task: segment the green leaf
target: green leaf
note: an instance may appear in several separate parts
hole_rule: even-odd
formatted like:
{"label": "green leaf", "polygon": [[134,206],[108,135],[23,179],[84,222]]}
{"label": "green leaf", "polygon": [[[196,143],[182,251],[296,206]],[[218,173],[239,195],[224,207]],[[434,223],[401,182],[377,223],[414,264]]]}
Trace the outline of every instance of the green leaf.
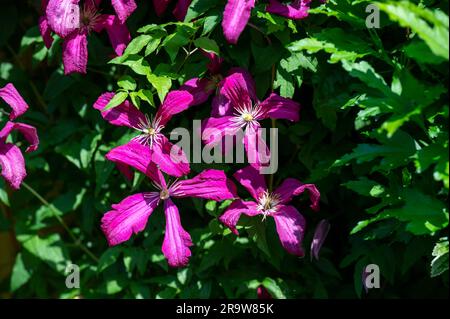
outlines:
{"label": "green leaf", "polygon": [[449,243],[448,239],[446,239],[441,241],[436,244],[433,250],[432,255],[434,257],[431,263],[431,277],[436,277],[442,274],[447,271],[448,271],[449,267]]}
{"label": "green leaf", "polygon": [[120,247],[111,247],[113,248],[108,248],[101,256],[98,263],[97,271],[100,272],[104,271],[107,268],[116,262],[118,258],[122,252],[122,248]]}
{"label": "green leaf", "polygon": [[409,28],[419,36],[429,47],[434,54],[448,60],[449,58],[449,20],[448,15],[438,9],[433,10],[421,7],[420,7],[409,1],[390,1],[386,3],[375,2],[375,4],[382,10],[387,13],[390,19],[397,22],[403,27]]}
{"label": "green leaf", "polygon": [[140,52],[150,41],[152,37],[153,36],[144,34],[136,37],[129,43],[124,53],[126,55],[136,54]]}
{"label": "green leaf", "polygon": [[201,37],[195,40],[194,41],[194,45],[197,47],[202,49],[207,52],[211,53],[215,53],[216,55],[220,55],[220,50],[218,45],[215,40],[209,38],[203,37]]}
{"label": "green leaf", "polygon": [[120,91],[122,92],[117,92],[114,96],[108,103],[104,108],[103,111],[106,111],[118,106],[124,102],[128,97],[128,93],[126,92]]}
{"label": "green leaf", "polygon": [[66,262],[69,260],[67,252],[59,235],[60,234],[53,234],[45,238],[42,238],[36,235],[19,235],[18,238],[21,242],[24,248],[33,255],[46,263],[51,267],[60,273],[64,274],[66,266]]}
{"label": "green leaf", "polygon": [[16,257],[15,263],[13,267],[11,278],[11,282],[10,287],[11,287],[11,291],[15,291],[28,282],[32,275],[32,272],[28,270],[24,262],[22,253],[18,253]]}
{"label": "green leaf", "polygon": [[159,98],[162,104],[166,95],[169,91],[172,85],[172,80],[169,78],[165,76],[158,76],[154,74],[150,73],[146,75],[148,80],[156,90]]}
{"label": "green leaf", "polygon": [[131,76],[125,75],[120,78],[118,82],[118,86],[128,91],[134,91],[136,88],[136,82]]}
{"label": "green leaf", "polygon": [[282,289],[277,281],[271,278],[265,278],[262,282],[262,284],[269,292],[274,298],[279,299],[286,299],[286,296]]}

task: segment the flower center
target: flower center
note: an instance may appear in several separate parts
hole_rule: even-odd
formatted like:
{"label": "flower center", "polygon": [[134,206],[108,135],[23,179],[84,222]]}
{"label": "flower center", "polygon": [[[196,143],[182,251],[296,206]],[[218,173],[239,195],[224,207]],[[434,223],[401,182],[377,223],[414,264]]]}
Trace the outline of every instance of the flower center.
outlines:
{"label": "flower center", "polygon": [[80,26],[82,30],[88,33],[92,31],[98,23],[99,22],[100,14],[97,9],[93,0],[87,0],[84,4],[83,8],[80,13]]}
{"label": "flower center", "polygon": [[153,120],[151,120],[146,114],[145,119],[140,119],[140,121],[134,128],[141,133],[133,139],[137,140],[140,144],[149,146],[152,148],[154,143],[158,143],[161,137],[159,132],[165,127],[162,125],[160,125],[160,121],[158,117]]}
{"label": "flower center", "polygon": [[146,134],[150,135],[154,135],[156,134],[156,130],[154,128],[150,127],[148,128],[143,129],[143,132]]}
{"label": "flower center", "polygon": [[253,121],[253,115],[249,113],[244,113],[242,116],[243,120],[247,122],[249,122]]}
{"label": "flower center", "polygon": [[257,209],[264,215],[263,217],[263,221],[267,216],[271,215],[277,211],[279,203],[280,203],[280,198],[278,194],[269,193],[268,191],[267,191],[263,193],[258,202]]}
{"label": "flower center", "polygon": [[164,189],[160,191],[160,198],[161,200],[165,200],[169,198],[170,196],[169,191],[166,189]]}

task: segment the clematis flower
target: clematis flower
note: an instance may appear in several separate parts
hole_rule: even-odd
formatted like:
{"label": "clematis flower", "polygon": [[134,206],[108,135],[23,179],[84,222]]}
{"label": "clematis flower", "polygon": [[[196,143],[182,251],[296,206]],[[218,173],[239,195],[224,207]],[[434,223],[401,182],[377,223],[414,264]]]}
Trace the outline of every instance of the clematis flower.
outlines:
{"label": "clematis flower", "polygon": [[240,199],[234,201],[219,219],[225,225],[235,234],[239,235],[236,226],[241,215],[254,216],[261,215],[264,221],[268,217],[274,218],[278,235],[282,245],[287,252],[300,257],[304,256],[304,252],[301,246],[305,229],[305,220],[295,207],[288,205],[292,198],[301,194],[308,189],[311,202],[311,208],[316,211],[319,210],[320,193],[314,184],[305,184],[293,178],[287,178],[274,192],[269,192],[265,183],[264,176],[259,174],[251,165],[236,172],[233,176],[240,184],[248,190],[254,201],[244,201]]}
{"label": "clematis flower", "polygon": [[[172,13],[176,18],[177,20],[182,21],[183,21],[187,13],[189,7],[192,1],[193,0],[178,0],[176,5]],[[168,5],[170,4],[171,0],[153,0],[153,2],[155,9],[156,13],[158,16],[162,16],[167,9]]]}
{"label": "clematis flower", "polygon": [[[228,42],[232,44],[236,44],[241,34],[245,28],[251,16],[251,12],[255,5],[255,0],[228,0],[224,11],[222,24],[224,35]],[[266,8],[266,11],[275,14],[291,19],[302,19],[307,17],[311,0],[293,0],[289,5],[280,3],[278,0],[269,0],[269,3]]]}
{"label": "clematis flower", "polygon": [[[152,163],[152,168],[146,172],[151,177],[153,184],[158,191],[138,193],[130,196],[112,206],[112,210],[104,214],[101,227],[108,241],[109,245],[113,246],[126,241],[134,234],[143,231],[150,216],[157,206],[162,202],[165,214],[166,226],[162,250],[170,266],[175,267],[187,266],[191,253],[189,247],[193,245],[189,233],[185,231],[181,224],[178,208],[171,199],[189,197],[202,198],[220,201],[235,198],[235,187],[227,178],[223,171],[208,169],[203,171],[192,179],[176,181],[171,184],[167,184],[161,172]],[[132,156],[136,163],[142,161],[140,154],[136,153]],[[137,164],[138,169],[143,168]]]}
{"label": "clematis flower", "polygon": [[[269,163],[270,153],[261,135],[261,128],[260,121],[268,118],[275,119],[286,119],[292,121],[299,121],[299,115],[300,105],[296,102],[273,93],[264,101],[259,101],[256,95],[254,81],[247,73],[236,72],[225,79],[220,91],[222,98],[221,104],[213,105],[213,114],[219,114],[224,116],[218,117],[212,117],[203,121],[203,128],[202,139],[208,145],[213,146],[221,143],[223,139],[226,135],[235,136],[242,128],[244,131],[243,141],[249,162],[256,168],[257,168]],[[222,109],[214,109],[218,107]]]}
{"label": "clematis flower", "polygon": [[9,83],[4,87],[0,89],[0,98],[10,106],[12,110],[9,115],[9,120],[0,132],[0,157],[1,175],[13,189],[19,189],[22,182],[26,176],[25,161],[21,150],[15,145],[6,141],[11,132],[15,130],[20,132],[30,144],[27,148],[25,152],[31,152],[36,150],[39,144],[39,141],[36,129],[32,126],[22,123],[12,122],[18,117],[26,112],[28,108],[27,104],[13,85]]}
{"label": "clematis flower", "polygon": [[57,33],[63,40],[63,61],[65,74],[76,73],[80,73],[85,74],[88,59],[87,36],[92,32],[99,32],[106,30],[114,50],[117,55],[122,55],[131,38],[125,23],[126,18],[133,12],[136,6],[133,0],[113,0],[111,1],[118,15],[101,14],[99,10],[100,0],[85,0],[82,6],[79,4],[80,0],[44,0],[43,5],[45,8],[45,15],[40,18],[39,23],[39,28],[45,44],[49,49],[53,40],[51,32]]}
{"label": "clematis flower", "polygon": [[162,171],[172,176],[180,177],[189,173],[190,169],[185,153],[178,147],[172,144],[162,133],[163,128],[173,115],[180,113],[189,107],[193,99],[192,95],[185,91],[178,91],[170,91],[152,120],[127,101],[114,108],[105,111],[104,108],[114,96],[114,93],[109,92],[101,95],[94,104],[94,108],[100,111],[103,118],[110,123],[117,126],[126,126],[135,130],[137,134],[128,144],[117,147],[113,149],[106,155],[107,159],[116,163],[118,167],[126,177],[131,178],[131,172],[126,168],[130,165],[130,159],[123,155],[121,151],[126,150],[130,153],[135,152],[144,153],[149,156],[151,162],[157,164]]}

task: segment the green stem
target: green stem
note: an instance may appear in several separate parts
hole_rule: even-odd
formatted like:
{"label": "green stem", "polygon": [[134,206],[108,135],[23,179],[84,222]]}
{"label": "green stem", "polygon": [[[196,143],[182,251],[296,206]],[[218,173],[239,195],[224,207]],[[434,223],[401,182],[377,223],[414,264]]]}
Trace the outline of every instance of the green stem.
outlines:
{"label": "green stem", "polygon": [[34,189],[25,182],[22,182],[22,185],[33,195],[43,204],[48,208],[49,208],[53,215],[58,221],[65,230],[68,233],[75,245],[85,252],[88,256],[96,262],[99,262],[99,259],[85,246],[81,242],[74,234],[61,217],[60,215],[64,214],[52,204],[50,203],[44,198]]}

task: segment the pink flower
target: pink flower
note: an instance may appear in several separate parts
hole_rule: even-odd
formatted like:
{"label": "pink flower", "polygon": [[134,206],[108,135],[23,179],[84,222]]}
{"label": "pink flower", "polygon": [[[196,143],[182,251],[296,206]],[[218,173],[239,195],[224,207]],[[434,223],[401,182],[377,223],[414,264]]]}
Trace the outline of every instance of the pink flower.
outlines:
{"label": "pink flower", "polygon": [[186,156],[182,150],[171,143],[162,133],[163,128],[173,115],[180,113],[189,107],[193,99],[192,95],[185,91],[170,91],[153,119],[145,115],[127,101],[118,106],[106,111],[104,109],[110,100],[114,97],[114,93],[109,92],[101,95],[94,104],[94,108],[100,111],[103,118],[113,125],[120,126],[127,126],[137,131],[137,135],[127,144],[114,148],[106,155],[107,159],[116,163],[118,167],[129,179],[133,176],[127,167],[134,165],[129,158],[136,152],[141,154],[140,161],[146,165],[140,169],[145,174],[150,163],[155,163],[164,172],[172,176],[180,177],[189,173],[190,169]]}
{"label": "pink flower", "polygon": [[300,257],[304,256],[304,252],[301,246],[305,229],[305,221],[302,215],[292,206],[288,205],[292,198],[301,194],[306,190],[310,192],[311,208],[316,211],[319,209],[320,193],[314,184],[304,184],[297,180],[292,178],[287,179],[272,193],[268,191],[263,175],[260,175],[253,167],[249,166],[238,171],[234,175],[235,179],[243,186],[247,189],[255,201],[244,201],[240,199],[234,201],[219,219],[225,225],[234,233],[238,235],[236,226],[241,215],[253,216],[262,215],[264,221],[267,216],[273,217],[276,225],[277,232],[283,247],[290,253]]}
{"label": "pink flower", "polygon": [[88,60],[87,35],[93,31],[98,32],[106,30],[112,45],[117,55],[122,55],[131,38],[125,23],[126,18],[133,12],[136,6],[133,0],[113,0],[111,1],[116,11],[117,15],[100,14],[98,7],[102,0],[85,0],[83,6],[79,5],[80,0],[48,0],[44,0],[43,4],[46,14],[39,19],[39,26],[41,34],[47,47],[51,46],[53,40],[51,34],[52,31],[58,35],[63,39],[63,61],[65,74],[76,73],[80,73],[85,74]]}
{"label": "pink flower", "polygon": [[[236,44],[241,34],[245,28],[251,16],[251,11],[255,5],[255,0],[228,0],[224,12],[222,24],[224,35],[228,42],[232,44]],[[290,5],[283,4],[276,0],[269,0],[269,4],[266,8],[267,12],[283,16],[290,19],[302,19],[307,17],[311,0],[293,0]]]}
{"label": "pink flower", "polygon": [[[192,0],[178,0],[176,5],[172,13],[173,13],[177,20],[182,21],[183,21],[185,17]],[[162,16],[166,10],[171,1],[172,0],[153,0],[153,5],[154,3],[155,10],[158,16]]]}
{"label": "pink flower", "polygon": [[[220,201],[235,198],[235,186],[230,182],[222,171],[207,169],[191,179],[179,180],[168,186],[160,171],[153,164],[148,173],[158,191],[151,192],[137,193],[126,198],[119,203],[111,206],[114,209],[104,214],[101,227],[111,247],[126,241],[133,235],[144,230],[148,219],[156,207],[163,201],[166,223],[166,228],[162,247],[162,251],[170,266],[175,267],[187,266],[191,254],[190,247],[192,243],[191,236],[182,228],[178,209],[173,202],[172,198],[196,197]],[[134,161],[139,161],[140,154],[136,153],[134,157]]]}
{"label": "pink flower", "polygon": [[221,115],[221,117],[212,117],[204,121],[203,128],[202,138],[205,143],[212,146],[219,144],[226,135],[235,136],[241,128],[244,130],[244,134],[243,141],[249,161],[253,166],[257,168],[269,163],[270,153],[261,135],[261,129],[260,121],[268,118],[275,119],[286,119],[292,121],[298,121],[300,105],[296,102],[273,93],[265,100],[260,102],[256,96],[255,87],[253,80],[248,73],[239,72],[235,72],[224,80],[220,90],[221,103],[213,104],[213,115]]}
{"label": "pink flower", "polygon": [[4,100],[12,109],[9,116],[9,120],[0,132],[0,157],[1,175],[13,189],[19,189],[22,182],[26,176],[25,161],[21,151],[18,147],[11,143],[7,143],[6,140],[12,131],[16,130],[20,132],[31,145],[27,147],[26,152],[31,152],[36,150],[39,144],[39,141],[36,129],[32,126],[23,123],[13,122],[12,121],[27,111],[28,106],[19,93],[11,83],[0,89],[0,99]]}

